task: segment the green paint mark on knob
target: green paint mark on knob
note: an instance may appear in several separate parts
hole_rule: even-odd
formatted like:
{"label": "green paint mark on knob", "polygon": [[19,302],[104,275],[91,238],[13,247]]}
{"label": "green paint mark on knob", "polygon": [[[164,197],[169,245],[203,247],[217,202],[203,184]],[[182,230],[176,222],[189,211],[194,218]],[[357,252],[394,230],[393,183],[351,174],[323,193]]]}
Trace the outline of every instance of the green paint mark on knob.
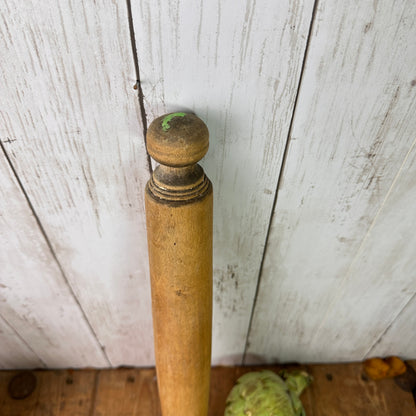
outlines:
{"label": "green paint mark on knob", "polygon": [[165,117],[164,118],[162,122],[162,128],[165,132],[169,130],[170,128],[169,122],[174,118],[177,117],[184,117],[185,115],[185,113],[181,112],[176,112],[178,113],[174,113],[170,114]]}

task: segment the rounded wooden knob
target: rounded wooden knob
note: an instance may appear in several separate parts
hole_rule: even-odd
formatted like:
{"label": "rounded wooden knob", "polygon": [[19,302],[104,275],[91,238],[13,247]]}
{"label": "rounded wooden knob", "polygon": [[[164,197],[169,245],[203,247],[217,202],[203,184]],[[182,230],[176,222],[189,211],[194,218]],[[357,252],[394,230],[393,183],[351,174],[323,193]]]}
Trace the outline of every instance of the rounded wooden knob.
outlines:
{"label": "rounded wooden knob", "polygon": [[151,157],[161,164],[173,167],[178,167],[190,165],[197,163],[205,155],[208,150],[209,144],[209,134],[208,129],[203,121],[193,114],[179,112],[165,115],[154,120],[150,125],[147,134],[147,149]]}

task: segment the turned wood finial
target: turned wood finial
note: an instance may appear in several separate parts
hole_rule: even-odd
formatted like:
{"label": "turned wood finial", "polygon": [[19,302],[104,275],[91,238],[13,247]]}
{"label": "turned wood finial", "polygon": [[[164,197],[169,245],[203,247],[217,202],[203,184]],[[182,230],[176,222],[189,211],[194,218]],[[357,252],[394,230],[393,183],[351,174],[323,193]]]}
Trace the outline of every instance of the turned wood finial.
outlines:
{"label": "turned wood finial", "polygon": [[147,148],[151,157],[160,163],[154,172],[148,184],[147,189],[152,195],[158,199],[180,204],[189,203],[204,196],[210,190],[211,185],[202,168],[196,163],[206,154],[209,144],[209,136],[208,129],[204,122],[193,114],[179,112],[167,114],[156,119],[150,124],[147,134]]}
{"label": "turned wood finial", "polygon": [[208,129],[203,121],[193,114],[180,112],[167,114],[154,120],[149,127],[147,134],[147,148],[149,153],[152,158],[163,165],[174,167],[179,167],[188,166],[197,163],[205,155],[208,150],[209,144],[209,136]]}

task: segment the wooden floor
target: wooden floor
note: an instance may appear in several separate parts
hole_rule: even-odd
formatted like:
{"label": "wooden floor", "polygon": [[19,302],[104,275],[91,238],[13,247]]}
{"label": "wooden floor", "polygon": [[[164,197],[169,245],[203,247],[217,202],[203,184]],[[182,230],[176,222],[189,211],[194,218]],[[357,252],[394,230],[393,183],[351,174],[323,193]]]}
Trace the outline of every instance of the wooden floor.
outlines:
{"label": "wooden floor", "polygon": [[[0,416],[22,416],[26,415],[41,416],[160,416],[155,370],[151,369],[118,369],[116,370],[87,370],[33,371],[37,381],[35,390],[28,398],[17,400],[11,398],[9,383],[18,371],[0,371]],[[303,366],[314,378],[313,384],[301,397],[308,416],[382,416],[386,415],[397,416],[416,416],[416,409],[412,394],[404,391],[391,379],[374,382],[366,378],[362,372],[362,363],[352,364]],[[212,369],[210,416],[222,416],[226,397],[229,391],[239,376],[254,369],[254,367],[217,367]],[[276,370],[280,367],[267,367]]]}

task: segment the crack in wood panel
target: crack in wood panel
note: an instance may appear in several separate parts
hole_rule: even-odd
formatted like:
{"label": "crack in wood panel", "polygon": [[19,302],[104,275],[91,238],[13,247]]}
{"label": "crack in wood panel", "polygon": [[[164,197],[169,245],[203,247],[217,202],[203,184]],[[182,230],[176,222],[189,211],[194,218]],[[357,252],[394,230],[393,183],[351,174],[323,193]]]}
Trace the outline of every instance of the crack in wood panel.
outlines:
{"label": "crack in wood panel", "polygon": [[[139,61],[137,53],[136,40],[134,30],[134,26],[132,13],[131,6],[131,0],[126,0],[127,11],[132,53],[136,76],[136,84],[134,85],[134,89],[137,89],[138,95],[139,104],[141,120],[143,134],[143,138],[146,146],[147,134],[147,123],[148,125],[146,110],[144,102],[144,95],[141,81]],[[150,176],[151,176],[153,172],[151,160],[146,148],[147,156],[147,160],[149,172]]]}
{"label": "crack in wood panel", "polygon": [[[36,353],[13,326],[0,314],[0,343],[1,347],[0,352],[0,369],[35,368],[47,367],[38,356]],[[4,284],[0,284],[0,288],[3,288]]]}
{"label": "crack in wood panel", "polygon": [[[68,286],[62,277],[61,271],[48,245],[25,195],[5,153],[0,156],[1,188],[0,211],[0,240],[2,244],[1,259],[2,268],[0,276],[0,302],[2,306],[2,318],[12,330],[17,338],[24,344],[24,348],[17,346],[12,352],[8,349],[14,342],[12,333],[2,347],[2,354],[9,354],[8,365],[17,368],[25,364],[32,367],[47,366],[55,367],[83,365],[83,360],[88,359],[92,365],[107,365],[106,361],[93,334]],[[29,351],[36,356],[28,359]],[[72,344],[73,339],[77,339],[78,343]]]}
{"label": "crack in wood panel", "polygon": [[299,93],[302,83],[305,66],[307,60],[310,41],[313,26],[317,10],[318,0],[315,0],[312,12],[310,23],[309,30],[305,47],[305,51],[300,72],[299,81],[296,91],[296,95],[294,103],[285,146],[280,169],[278,176],[274,199],[270,215],[266,237],[261,261],[259,271],[254,299],[249,323],[244,351],[241,364],[244,365],[246,360],[247,352],[249,345],[249,339],[259,291],[263,269],[264,262],[274,213],[278,197],[279,187],[281,179],[282,178],[286,162],[295,114],[298,101]]}
{"label": "crack in wood panel", "polygon": [[[40,231],[51,254],[59,270],[60,274],[68,289],[70,294],[77,305],[87,326],[91,332],[97,344],[102,351],[108,365],[110,365],[110,361],[106,355],[105,350],[99,341],[94,329],[89,321],[87,316],[74,292],[72,287],[58,258],[57,257],[49,238],[38,216],[26,191],[21,181],[20,180],[3,144],[0,139],[0,146],[4,156],[24,197]],[[42,362],[42,364],[46,364]]]}
{"label": "crack in wood panel", "polygon": [[415,313],[416,309],[416,291],[410,298],[409,300],[377,339],[375,343],[371,346],[365,356],[365,358],[375,357],[382,357],[394,355],[400,356],[404,359],[412,359],[415,355],[416,335],[414,329],[416,325]]}

